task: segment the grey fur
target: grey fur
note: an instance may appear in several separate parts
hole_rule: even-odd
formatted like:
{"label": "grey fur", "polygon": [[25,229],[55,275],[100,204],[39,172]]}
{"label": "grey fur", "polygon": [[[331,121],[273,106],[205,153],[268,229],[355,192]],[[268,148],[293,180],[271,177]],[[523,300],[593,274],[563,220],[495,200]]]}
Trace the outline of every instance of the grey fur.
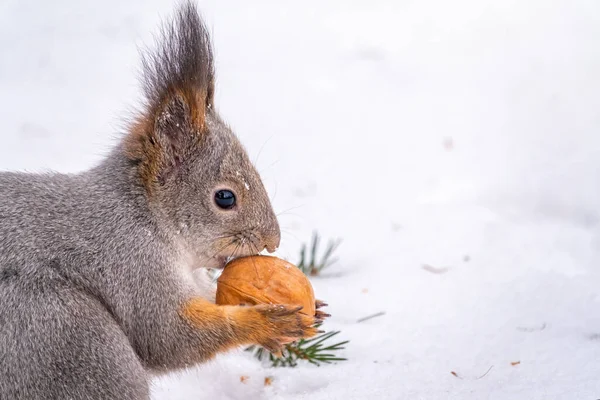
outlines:
{"label": "grey fur", "polygon": [[213,54],[211,46],[210,36],[204,25],[198,19],[198,15],[194,6],[186,2],[176,13],[174,23],[166,24],[162,27],[161,38],[157,43],[158,49],[145,52],[142,59],[143,71],[142,80],[146,100],[151,104],[158,100],[173,87],[193,86],[207,93],[206,103],[212,104],[214,92],[214,80],[215,76]]}
{"label": "grey fur", "polygon": [[[186,300],[202,294],[193,277],[193,271],[200,267],[222,267],[226,257],[257,253],[264,248],[273,251],[279,243],[279,227],[261,180],[237,138],[221,120],[212,106],[213,68],[208,35],[193,6],[185,4],[178,12],[174,25],[165,27],[163,45],[156,54],[145,58],[146,117],[156,117],[154,128],[160,140],[172,145],[165,171],[152,196],[140,178],[138,161],[127,156],[126,139],[99,165],[81,174],[50,174],[0,173],[0,399],[148,399],[149,377],[153,374],[186,367],[210,358],[219,345],[232,340],[232,331],[198,331],[177,313]],[[188,117],[189,105],[176,96],[163,113],[156,107],[178,86],[206,89],[206,128],[200,133],[193,130]],[[213,202],[214,191],[223,187],[232,189],[237,194],[238,206],[235,211],[220,211]],[[203,137],[198,142],[189,139],[199,134]]]}

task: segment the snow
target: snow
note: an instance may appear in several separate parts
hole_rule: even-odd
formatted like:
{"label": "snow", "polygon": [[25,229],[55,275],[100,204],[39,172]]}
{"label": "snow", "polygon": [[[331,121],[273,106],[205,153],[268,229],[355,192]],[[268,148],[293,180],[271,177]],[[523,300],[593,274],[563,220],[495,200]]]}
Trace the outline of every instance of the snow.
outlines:
{"label": "snow", "polygon": [[[596,42],[600,34],[600,7],[595,1],[383,1],[225,1],[201,1],[201,7],[214,33],[218,76],[217,105],[255,159],[274,202],[284,233],[279,255],[295,261],[301,244],[316,229],[325,237],[341,237],[340,261],[322,277],[313,280],[317,297],[327,300],[332,317],[324,328],[342,330],[340,337],[351,341],[343,355],[350,360],[333,366],[268,369],[243,352],[232,352],[196,368],[156,380],[153,399],[530,399],[591,399],[600,396],[599,238],[600,170],[600,53]],[[150,42],[160,19],[172,11],[172,1],[58,1],[4,0],[0,5],[0,106],[2,118],[0,169],[80,171],[98,161],[115,142],[128,109],[139,101],[137,46]],[[385,315],[358,323],[357,319],[383,311]],[[264,377],[272,377],[272,385],[264,387]]]}

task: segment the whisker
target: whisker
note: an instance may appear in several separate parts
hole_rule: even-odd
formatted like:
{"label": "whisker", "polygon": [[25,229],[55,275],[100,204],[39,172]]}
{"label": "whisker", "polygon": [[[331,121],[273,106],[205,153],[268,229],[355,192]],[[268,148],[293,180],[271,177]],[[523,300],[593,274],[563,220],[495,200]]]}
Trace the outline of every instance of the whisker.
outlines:
{"label": "whisker", "polygon": [[280,228],[282,234],[285,234],[290,236],[298,242],[302,243],[302,239],[301,241],[295,234],[290,231],[289,231],[286,229]]}
{"label": "whisker", "polygon": [[241,242],[238,241],[238,242],[232,253],[231,257],[234,258],[237,256],[237,253],[239,249],[241,246]]}
{"label": "whisker", "polygon": [[276,180],[275,183],[275,193],[274,193],[272,198],[270,199],[273,204],[275,200],[278,192],[278,184]]}
{"label": "whisker", "polygon": [[276,160],[267,167],[267,169],[272,167],[281,161],[278,159]]}
{"label": "whisker", "polygon": [[214,244],[216,241],[229,238],[233,238],[235,235],[235,233],[231,233],[225,232],[225,234],[224,235],[213,238],[209,239],[211,240],[205,240],[198,243],[202,245],[207,244]]}
{"label": "whisker", "polygon": [[[213,237],[210,241],[212,242],[214,242],[218,240],[224,239],[231,238],[235,237],[235,234],[229,234],[230,233],[214,238]],[[210,242],[209,241],[208,239],[206,242]]]}
{"label": "whisker", "polygon": [[[253,229],[251,230],[248,231],[248,232],[251,237],[250,239],[249,237],[250,242],[256,250],[257,248],[258,250],[258,245],[256,245],[256,243],[260,243],[260,237],[255,233]],[[261,251],[256,251],[257,254],[261,253],[259,252]],[[256,240],[252,240],[253,237]]]}
{"label": "whisker", "polygon": [[256,166],[260,156],[267,143],[273,138],[273,135],[271,135],[262,145],[255,159],[253,164]]}
{"label": "whisker", "polygon": [[306,205],[304,204],[289,208],[276,214],[278,216],[279,216],[285,213],[288,213],[289,211],[304,207]]}
{"label": "whisker", "polygon": [[222,247],[208,259],[212,259],[214,258],[222,251],[233,244],[239,239],[235,238],[226,245]]}
{"label": "whisker", "polygon": [[289,212],[283,212],[279,214],[277,214],[277,217],[281,219],[289,217],[293,217],[301,219],[302,219],[306,216],[295,213]]}
{"label": "whisker", "polygon": [[[254,258],[251,258],[251,260],[253,264],[255,271],[258,277],[258,270],[256,266],[256,263]],[[251,246],[252,246],[253,246],[254,245],[250,242],[249,242]],[[250,249],[251,251],[252,249],[252,247]]]}

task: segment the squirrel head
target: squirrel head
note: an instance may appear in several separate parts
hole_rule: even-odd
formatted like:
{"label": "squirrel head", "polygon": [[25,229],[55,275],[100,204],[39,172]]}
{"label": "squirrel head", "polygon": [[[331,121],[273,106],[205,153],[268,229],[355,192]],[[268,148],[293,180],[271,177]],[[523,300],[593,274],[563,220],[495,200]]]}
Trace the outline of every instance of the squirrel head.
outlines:
{"label": "squirrel head", "polygon": [[143,109],[130,127],[123,146],[126,156],[134,165],[136,179],[143,187],[150,206],[159,220],[185,247],[195,258],[195,262],[206,267],[222,267],[228,257],[255,254],[266,248],[271,253],[279,246],[280,229],[267,194],[259,175],[241,144],[231,130],[220,118],[214,107],[214,68],[210,37],[195,8],[191,3],[185,3],[178,11],[173,21],[163,27],[157,50],[143,55],[143,83],[146,101]]}

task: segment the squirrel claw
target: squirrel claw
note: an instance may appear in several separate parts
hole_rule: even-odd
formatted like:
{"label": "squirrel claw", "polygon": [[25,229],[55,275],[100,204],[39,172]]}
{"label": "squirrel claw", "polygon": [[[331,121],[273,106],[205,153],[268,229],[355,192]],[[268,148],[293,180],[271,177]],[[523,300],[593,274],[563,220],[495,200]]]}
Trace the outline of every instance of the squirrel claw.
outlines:
{"label": "squirrel claw", "polygon": [[320,311],[317,310],[314,315],[315,321],[318,324],[322,323],[326,318],[331,317],[331,315],[327,313]]}
{"label": "squirrel claw", "polygon": [[264,348],[276,357],[281,358],[283,355],[283,351],[282,344],[281,344],[275,340],[271,340],[262,344],[263,349]]}
{"label": "squirrel claw", "polygon": [[271,352],[276,358],[281,358],[283,357],[283,353],[281,348]]}
{"label": "squirrel claw", "polygon": [[321,300],[317,300],[316,299],[315,304],[316,309],[317,309],[328,306],[328,304]]}

